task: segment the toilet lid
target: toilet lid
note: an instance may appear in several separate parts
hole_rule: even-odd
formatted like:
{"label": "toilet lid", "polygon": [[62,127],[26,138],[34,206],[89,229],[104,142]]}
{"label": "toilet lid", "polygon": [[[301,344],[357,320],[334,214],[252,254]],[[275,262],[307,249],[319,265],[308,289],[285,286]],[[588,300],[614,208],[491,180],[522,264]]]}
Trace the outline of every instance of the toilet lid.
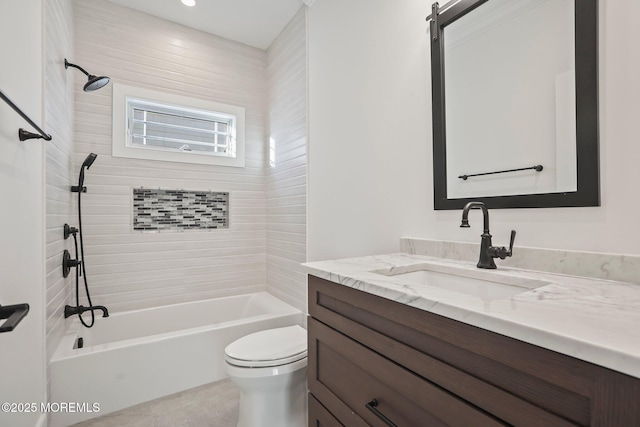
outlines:
{"label": "toilet lid", "polygon": [[305,329],[297,325],[293,326],[266,330],[247,335],[229,344],[225,349],[225,359],[232,365],[251,367],[259,367],[276,366],[294,362],[307,356],[307,334]]}

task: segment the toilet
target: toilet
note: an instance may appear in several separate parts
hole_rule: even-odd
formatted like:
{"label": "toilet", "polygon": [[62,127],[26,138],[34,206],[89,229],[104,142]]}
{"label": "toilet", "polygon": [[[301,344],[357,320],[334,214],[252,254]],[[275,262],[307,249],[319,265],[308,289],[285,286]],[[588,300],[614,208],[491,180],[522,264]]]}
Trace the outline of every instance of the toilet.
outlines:
{"label": "toilet", "polygon": [[244,336],[225,347],[225,370],[232,382],[238,386],[241,392],[237,427],[307,427],[307,383],[306,378],[307,356],[307,334],[305,329],[297,325],[286,327],[266,330]]}

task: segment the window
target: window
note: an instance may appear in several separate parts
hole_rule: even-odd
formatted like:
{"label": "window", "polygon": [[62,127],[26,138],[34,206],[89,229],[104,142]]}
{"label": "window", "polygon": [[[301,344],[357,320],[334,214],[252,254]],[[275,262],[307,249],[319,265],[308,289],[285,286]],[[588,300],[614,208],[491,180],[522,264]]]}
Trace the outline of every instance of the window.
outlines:
{"label": "window", "polygon": [[191,110],[174,106],[131,98],[127,98],[128,139],[127,143],[135,147],[169,151],[193,152],[231,157],[235,157],[235,116],[200,110]]}
{"label": "window", "polygon": [[244,167],[244,108],[129,86],[114,84],[113,131],[113,156],[123,157],[241,167]]}

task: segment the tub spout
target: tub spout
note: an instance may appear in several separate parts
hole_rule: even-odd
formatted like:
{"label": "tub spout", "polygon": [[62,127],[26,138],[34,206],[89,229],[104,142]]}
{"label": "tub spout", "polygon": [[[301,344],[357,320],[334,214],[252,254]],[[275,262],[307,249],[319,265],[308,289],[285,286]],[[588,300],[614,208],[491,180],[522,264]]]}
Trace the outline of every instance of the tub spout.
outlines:
{"label": "tub spout", "polygon": [[109,317],[108,309],[104,306],[99,305],[97,306],[87,307],[87,309],[92,310],[101,310],[103,314],[102,318],[103,317]]}
{"label": "tub spout", "polygon": [[68,305],[66,305],[64,311],[64,317],[67,318],[71,316],[76,314],[80,315],[86,311],[101,310],[103,314],[102,318],[103,317],[109,317],[108,309],[104,306],[92,306],[86,307],[81,305],[76,307]]}

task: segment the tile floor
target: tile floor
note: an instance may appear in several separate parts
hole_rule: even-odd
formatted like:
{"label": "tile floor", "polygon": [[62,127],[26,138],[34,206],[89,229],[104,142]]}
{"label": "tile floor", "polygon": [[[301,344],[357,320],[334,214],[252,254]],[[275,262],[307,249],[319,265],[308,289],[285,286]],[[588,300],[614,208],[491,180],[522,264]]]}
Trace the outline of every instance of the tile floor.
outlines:
{"label": "tile floor", "polygon": [[74,425],[74,427],[235,427],[238,415],[239,390],[229,379],[219,381],[138,405]]}

